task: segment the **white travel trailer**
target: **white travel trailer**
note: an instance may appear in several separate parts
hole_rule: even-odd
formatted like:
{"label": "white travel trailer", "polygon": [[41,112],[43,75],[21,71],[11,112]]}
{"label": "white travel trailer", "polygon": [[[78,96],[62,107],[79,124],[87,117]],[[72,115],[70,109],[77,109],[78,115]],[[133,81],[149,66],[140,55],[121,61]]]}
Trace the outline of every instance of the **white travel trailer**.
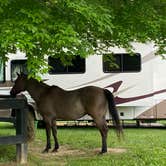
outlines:
{"label": "white travel trailer", "polygon": [[[60,62],[59,59],[48,57],[48,62],[50,66],[52,66],[48,74],[43,75],[42,77],[45,82],[50,85],[56,85],[61,87],[67,90],[77,89],[82,87],[92,85],[97,86],[108,89],[114,93],[116,104],[117,104],[120,117],[123,120],[147,120],[166,119],[166,75],[165,71],[166,67],[166,61],[162,60],[160,56],[155,56],[155,50],[152,43],[147,44],[133,43],[136,52],[135,56],[130,56],[126,53],[124,49],[116,48],[110,48],[110,50],[114,52],[114,60],[117,65],[110,66],[109,61],[108,62],[109,56],[108,54],[88,56],[90,57],[83,59],[78,56],[73,60],[73,66],[64,67]],[[0,62],[0,94],[9,94],[9,91],[12,85],[13,80],[16,78],[16,72],[26,71],[26,59],[24,54],[20,52],[16,54],[12,54],[8,55],[9,59],[4,65]],[[27,95],[31,110],[36,114],[34,114],[37,119],[39,118],[36,113],[34,103],[32,99]],[[89,120],[91,117],[86,116],[81,119],[84,120]],[[107,115],[107,119],[111,119],[109,115]]]}

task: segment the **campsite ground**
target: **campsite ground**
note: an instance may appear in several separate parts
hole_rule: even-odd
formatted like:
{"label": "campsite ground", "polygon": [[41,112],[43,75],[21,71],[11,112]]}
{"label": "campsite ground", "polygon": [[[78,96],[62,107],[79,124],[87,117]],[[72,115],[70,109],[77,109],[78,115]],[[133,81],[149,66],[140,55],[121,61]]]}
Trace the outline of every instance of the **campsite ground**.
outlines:
{"label": "campsite ground", "polygon": [[[113,129],[109,129],[108,142],[108,153],[103,155],[98,155],[100,148],[101,144],[100,135],[97,129],[92,127],[83,127],[79,128],[69,127],[59,127],[58,130],[58,136],[60,147],[58,153],[51,153],[51,151],[47,154],[43,154],[40,152],[44,149],[45,143],[45,133],[44,129],[36,129],[36,136],[34,141],[29,144],[28,151],[28,162],[27,166],[59,166],[63,165],[80,166],[84,165],[95,166],[99,165],[108,166],[112,165],[117,166],[153,166],[162,166],[166,165],[166,129],[130,129],[124,129],[125,139],[119,142]],[[17,165],[15,162],[15,146],[8,146],[0,145],[0,165],[7,166],[13,166]],[[13,134],[14,132],[13,126],[10,124],[0,124],[0,135]]]}

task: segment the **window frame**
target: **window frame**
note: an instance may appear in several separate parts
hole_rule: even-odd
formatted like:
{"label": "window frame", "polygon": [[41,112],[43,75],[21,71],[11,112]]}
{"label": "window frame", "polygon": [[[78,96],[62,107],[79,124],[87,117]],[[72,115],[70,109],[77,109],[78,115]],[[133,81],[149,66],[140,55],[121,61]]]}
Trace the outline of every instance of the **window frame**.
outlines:
{"label": "window frame", "polygon": [[[142,63],[141,54],[139,53],[134,53],[134,55],[130,55],[129,53],[114,53],[113,56],[115,55],[119,55],[120,57],[120,62],[121,62],[119,71],[117,70],[118,71],[114,70],[110,71],[111,70],[107,71],[105,70],[104,63],[104,55],[106,55],[105,53],[102,57],[102,61],[103,71],[105,73],[136,73],[141,72],[142,68]],[[131,56],[136,56],[137,55],[138,56],[139,54],[139,69],[137,70],[138,69],[132,70],[124,70],[124,60],[123,59],[125,58],[122,58],[126,55]]]}
{"label": "window frame", "polygon": [[26,61],[27,63],[27,59],[14,59],[10,61],[10,74],[11,82],[12,82],[16,81],[12,78],[12,62],[17,61]]}
{"label": "window frame", "polygon": [[[53,75],[61,75],[65,74],[63,75],[75,74],[73,75],[78,74],[84,74],[86,71],[86,58],[81,58],[84,59],[84,71],[76,72],[77,71],[74,72],[70,71],[72,72],[68,71],[68,68],[68,67],[72,67],[73,66],[65,66],[63,67],[67,67],[67,70],[65,71],[59,72],[55,71],[57,72],[51,72],[49,69],[48,74]],[[49,63],[49,58],[54,58],[50,56],[48,58],[48,65],[51,66]]]}
{"label": "window frame", "polygon": [[6,73],[5,75],[6,71],[5,64],[2,60],[3,66],[3,80],[0,80],[0,83],[4,83],[6,80]]}

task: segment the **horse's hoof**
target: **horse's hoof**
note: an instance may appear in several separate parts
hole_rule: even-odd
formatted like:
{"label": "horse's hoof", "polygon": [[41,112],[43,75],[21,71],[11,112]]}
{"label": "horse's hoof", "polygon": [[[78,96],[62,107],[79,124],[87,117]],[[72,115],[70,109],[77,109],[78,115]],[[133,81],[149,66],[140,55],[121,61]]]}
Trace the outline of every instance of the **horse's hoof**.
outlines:
{"label": "horse's hoof", "polygon": [[48,149],[44,149],[42,152],[44,155],[44,153],[48,153],[50,151]]}
{"label": "horse's hoof", "polygon": [[108,152],[106,151],[102,151],[98,153],[100,154],[98,155],[102,155]]}
{"label": "horse's hoof", "polygon": [[52,153],[54,153],[58,152],[58,149],[54,149],[53,148]]}

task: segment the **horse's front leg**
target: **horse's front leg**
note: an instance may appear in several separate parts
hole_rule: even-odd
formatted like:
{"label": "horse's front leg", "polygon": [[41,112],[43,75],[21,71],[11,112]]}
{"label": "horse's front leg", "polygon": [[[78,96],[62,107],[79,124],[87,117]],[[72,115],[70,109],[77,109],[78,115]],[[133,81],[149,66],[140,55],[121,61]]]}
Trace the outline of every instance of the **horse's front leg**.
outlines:
{"label": "horse's front leg", "polygon": [[58,152],[56,151],[60,148],[59,147],[57,136],[57,130],[56,121],[55,124],[53,120],[52,122],[52,132],[54,139],[55,145],[53,150],[51,151],[54,152]]}
{"label": "horse's front leg", "polygon": [[47,140],[46,147],[43,151],[43,153],[47,153],[51,147],[50,137],[51,133],[51,128],[50,124],[46,122],[46,132]]}

